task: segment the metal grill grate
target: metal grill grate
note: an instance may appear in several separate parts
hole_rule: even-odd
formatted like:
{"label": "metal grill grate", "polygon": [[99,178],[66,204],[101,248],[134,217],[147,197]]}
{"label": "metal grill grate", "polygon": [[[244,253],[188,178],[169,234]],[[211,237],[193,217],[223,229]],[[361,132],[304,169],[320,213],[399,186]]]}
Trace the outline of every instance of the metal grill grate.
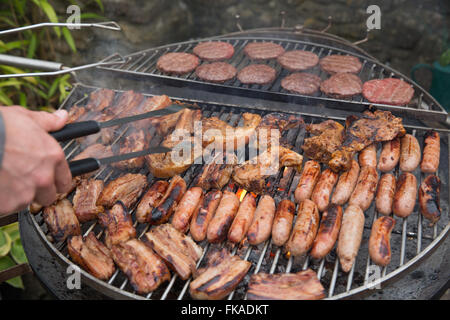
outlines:
{"label": "metal grill grate", "polygon": [[[358,75],[363,82],[370,80],[391,77],[399,78],[411,83],[415,90],[415,94],[408,106],[395,106],[371,103],[364,99],[362,95],[357,95],[348,100],[330,98],[319,92],[312,96],[307,96],[289,92],[281,87],[281,80],[291,73],[284,69],[273,59],[265,62],[276,70],[277,78],[269,85],[252,85],[242,84],[237,78],[219,84],[203,81],[196,76],[195,71],[181,76],[169,75],[160,72],[156,67],[157,60],[164,54],[170,52],[186,52],[191,53],[193,49],[200,41],[183,42],[146,50],[135,53],[125,57],[125,63],[111,67],[100,67],[103,69],[131,75],[156,79],[164,83],[174,85],[182,83],[205,90],[238,95],[296,103],[306,103],[310,105],[316,105],[320,104],[333,108],[342,108],[348,110],[361,111],[371,105],[381,109],[400,112],[413,116],[419,116],[441,121],[445,121],[447,116],[446,112],[433,97],[417,84],[400,73],[387,66],[365,56],[331,46],[303,41],[262,37],[224,37],[215,40],[225,41],[233,45],[235,49],[235,54],[228,62],[234,66],[239,71],[253,62],[244,54],[243,49],[250,42],[270,41],[281,45],[287,50],[305,50],[315,53],[321,58],[330,54],[351,55],[358,57],[362,63],[362,68]],[[330,76],[317,66],[306,71],[318,75],[323,81]]]}
{"label": "metal grill grate", "polygon": [[[308,257],[299,259],[287,258],[279,247],[272,244],[270,239],[257,246],[245,245],[241,248],[232,248],[225,244],[208,244],[206,240],[199,244],[205,249],[197,267],[203,266],[205,256],[215,247],[227,246],[232,254],[237,254],[242,258],[252,262],[252,266],[247,275],[235,290],[229,295],[228,299],[245,299],[248,281],[251,274],[261,272],[273,273],[294,272],[310,268],[316,271],[321,282],[327,290],[327,297],[332,299],[349,297],[369,290],[370,286],[391,281],[422,260],[446,238],[450,228],[448,211],[449,193],[448,178],[443,176],[448,169],[449,163],[449,134],[445,131],[441,131],[441,159],[439,173],[442,182],[441,197],[442,218],[435,226],[430,228],[419,213],[417,203],[414,213],[404,219],[395,218],[397,223],[391,237],[392,259],[388,266],[380,270],[382,278],[373,283],[367,283],[371,273],[379,267],[373,268],[368,252],[368,241],[372,224],[378,216],[373,204],[365,213],[366,220],[362,243],[355,263],[348,275],[339,271],[339,262],[334,250],[322,261],[314,261]],[[129,284],[127,278],[121,271],[117,271],[107,282],[101,281],[82,271],[84,281],[108,296],[119,298],[150,299],[190,299],[188,291],[190,280],[184,282],[173,273],[171,281],[163,284],[155,291],[145,296],[138,295]],[[197,103],[201,108],[205,117],[216,116],[234,126],[242,124],[242,112],[254,112],[263,115],[269,112],[256,109],[248,110],[238,106],[177,99],[189,103]],[[291,169],[283,169],[269,180],[271,191],[269,192],[277,202],[285,198],[292,199],[300,174]],[[70,263],[65,242],[53,244],[46,236],[48,231],[40,213],[31,219],[43,240],[59,262],[66,265]],[[77,85],[63,105],[69,108],[74,104],[82,105],[86,100],[86,95],[97,88]],[[301,152],[300,146],[308,135],[303,128],[293,128],[283,135],[297,152]],[[97,172],[96,177],[107,182],[122,173],[116,169],[106,167]],[[201,165],[193,165],[182,175],[189,188],[201,169]],[[84,235],[92,230],[102,240],[103,230],[96,222],[88,222],[82,225],[82,231]],[[80,145],[74,140],[64,146],[67,157],[71,158],[79,152]],[[423,135],[428,128],[418,127],[406,127],[408,133],[415,135],[423,147]],[[317,123],[330,118],[325,116],[319,117],[302,114],[306,123]],[[134,222],[139,236],[143,235],[151,226]],[[117,143],[126,135],[127,127],[118,134],[113,144]],[[139,172],[147,174],[150,185],[155,181],[145,168]],[[420,184],[424,176],[416,169],[415,174]],[[237,192],[237,187],[230,183],[227,188]],[[331,118],[342,123],[346,119],[338,118]],[[134,208],[131,209],[133,221],[135,221]],[[161,141],[153,139],[151,144],[157,144]],[[398,168],[394,173],[398,176]]]}

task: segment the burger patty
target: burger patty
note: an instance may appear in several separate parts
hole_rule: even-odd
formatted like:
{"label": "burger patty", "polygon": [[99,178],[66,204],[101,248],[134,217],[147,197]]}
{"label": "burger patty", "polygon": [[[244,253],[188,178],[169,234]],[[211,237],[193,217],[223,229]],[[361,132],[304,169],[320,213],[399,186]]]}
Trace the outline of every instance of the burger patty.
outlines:
{"label": "burger patty", "polygon": [[246,67],[239,71],[238,76],[239,81],[244,84],[267,84],[273,82],[276,77],[276,70],[271,67],[266,65],[258,64],[254,64]]}
{"label": "burger patty", "polygon": [[308,69],[313,67],[317,65],[319,61],[319,57],[315,54],[311,52],[300,50],[294,50],[292,51],[287,51],[277,58],[278,63],[284,68],[290,71],[300,71]]}
{"label": "burger patty", "polygon": [[362,65],[360,61],[357,57],[346,55],[330,55],[321,59],[319,63],[321,68],[325,71],[331,74],[340,73],[358,73],[361,69]]}
{"label": "burger patty", "polygon": [[245,45],[244,52],[250,59],[257,60],[275,59],[285,52],[284,48],[280,45],[270,42],[255,42]]}
{"label": "burger patty", "polygon": [[315,75],[308,73],[294,73],[282,79],[281,84],[282,87],[287,90],[293,92],[306,95],[310,95],[318,91],[321,82],[321,78]]}
{"label": "burger patty", "polygon": [[411,100],[414,94],[414,90],[412,86],[406,82],[402,80],[393,78],[388,78],[384,79],[377,79],[368,81],[364,83],[362,92],[364,97],[369,101],[375,103],[385,104],[392,105],[407,105]]}
{"label": "burger patty", "polygon": [[234,78],[237,72],[236,68],[230,64],[225,62],[214,62],[200,65],[195,71],[197,76],[202,80],[214,82],[221,83]]}
{"label": "burger patty", "polygon": [[362,83],[359,77],[354,74],[350,73],[337,73],[321,83],[320,90],[327,95],[336,98],[347,98],[361,93],[362,89]]}
{"label": "burger patty", "polygon": [[199,57],[204,60],[211,61],[217,61],[229,59],[234,55],[234,47],[230,44],[226,42],[221,42],[217,41],[213,42],[202,42],[198,44],[194,47],[193,52],[195,54]]}
{"label": "burger patty", "polygon": [[161,72],[175,74],[179,74],[179,75],[191,72],[199,65],[199,61],[198,57],[194,55],[189,53],[177,52],[171,52],[163,55],[158,59],[157,63],[157,67]]}

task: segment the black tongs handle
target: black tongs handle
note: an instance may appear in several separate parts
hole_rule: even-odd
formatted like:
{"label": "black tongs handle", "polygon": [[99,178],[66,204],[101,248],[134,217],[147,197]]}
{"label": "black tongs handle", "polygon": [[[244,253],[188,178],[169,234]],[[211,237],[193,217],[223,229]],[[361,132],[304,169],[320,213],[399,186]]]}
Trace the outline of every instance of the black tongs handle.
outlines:
{"label": "black tongs handle", "polygon": [[100,168],[100,164],[98,160],[95,158],[86,158],[86,159],[70,161],[69,164],[69,168],[72,174],[72,177],[78,176],[87,173],[94,171]]}
{"label": "black tongs handle", "polygon": [[97,133],[101,130],[99,123],[93,120],[88,120],[90,121],[85,121],[73,123],[68,124],[60,130],[49,133],[59,142],[70,140],[80,137],[87,136],[92,134]]}

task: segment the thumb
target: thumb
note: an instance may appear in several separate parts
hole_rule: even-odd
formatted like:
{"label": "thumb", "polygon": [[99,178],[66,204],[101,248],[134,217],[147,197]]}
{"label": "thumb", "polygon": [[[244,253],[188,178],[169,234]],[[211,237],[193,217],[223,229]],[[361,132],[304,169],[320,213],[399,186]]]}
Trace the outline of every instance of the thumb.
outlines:
{"label": "thumb", "polygon": [[58,110],[53,113],[49,113],[44,111],[34,112],[30,112],[29,115],[41,128],[48,132],[56,131],[62,128],[66,123],[68,119],[68,114],[66,110]]}

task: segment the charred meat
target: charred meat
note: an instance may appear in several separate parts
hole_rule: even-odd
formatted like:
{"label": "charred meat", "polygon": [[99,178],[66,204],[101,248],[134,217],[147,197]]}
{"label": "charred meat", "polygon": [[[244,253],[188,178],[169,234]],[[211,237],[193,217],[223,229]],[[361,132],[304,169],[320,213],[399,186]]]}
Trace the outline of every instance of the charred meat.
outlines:
{"label": "charred meat", "polygon": [[317,300],[325,297],[325,289],[317,278],[317,274],[313,270],[309,269],[296,273],[289,273],[275,274],[259,273],[251,276],[248,288],[248,300]]}
{"label": "charred meat", "polygon": [[115,271],[115,267],[110,250],[101,242],[96,238],[93,232],[91,232],[84,238],[80,235],[71,237],[68,241],[68,251],[73,261],[98,279],[105,280],[109,279]]}
{"label": "charred meat", "polygon": [[131,217],[126,208],[121,202],[117,202],[111,209],[99,214],[98,218],[101,225],[106,228],[105,235],[105,243],[109,249],[110,247],[119,243],[124,242],[132,238],[136,237],[136,231],[133,225]]}
{"label": "charred meat", "polygon": [[145,175],[141,174],[133,174],[129,173],[122,176],[112,181],[104,188],[99,197],[97,204],[108,208],[112,207],[117,201],[121,201],[128,209],[136,202],[138,198],[142,193],[147,184],[147,179]]}
{"label": "charred meat", "polygon": [[231,177],[233,170],[234,166],[237,162],[237,158],[234,153],[228,154],[224,156],[223,153],[219,153],[212,159],[211,163],[204,166],[198,178],[196,185],[207,191],[211,189],[221,189],[227,184]]}
{"label": "charred meat", "polygon": [[219,300],[224,298],[234,290],[242,280],[247,273],[251,266],[251,262],[243,260],[237,255],[231,256],[225,248],[220,251],[216,251],[209,254],[207,266],[204,268],[198,270],[199,275],[191,282],[189,290],[192,298],[200,300]]}
{"label": "charred meat", "polygon": [[203,253],[203,249],[199,246],[188,236],[175,229],[171,224],[164,224],[153,228],[144,235],[144,240],[158,255],[162,257],[169,267],[176,271],[182,280],[186,280],[193,274],[196,272],[196,262],[199,260]]}
{"label": "charred meat", "polygon": [[138,293],[143,294],[153,291],[162,283],[170,280],[170,273],[167,267],[160,257],[153,252],[154,251],[142,242],[136,239],[131,239],[126,242],[120,243],[113,246],[111,250],[114,261],[127,276],[132,286]]}
{"label": "charred meat", "polygon": [[151,217],[150,213],[152,212],[153,208],[157,207],[163,198],[168,188],[169,184],[167,181],[160,180],[155,182],[144,195],[141,200],[136,210],[136,217],[138,222],[143,223],[149,222]]}
{"label": "charred meat", "polygon": [[[120,141],[119,145],[119,149],[117,154],[124,154],[133,152],[142,151],[148,148],[148,144],[151,136],[145,134],[143,130],[131,130],[133,131]],[[127,160],[121,161],[113,164],[113,166],[118,168],[122,170],[142,168],[145,164],[145,157],[143,156],[141,157],[134,158]]]}
{"label": "charred meat", "polygon": [[97,218],[98,214],[104,210],[102,206],[98,206],[97,203],[98,198],[103,189],[103,180],[85,179],[78,185],[75,194],[73,198],[73,206],[77,217],[80,222],[84,222],[95,219]]}
{"label": "charred meat", "polygon": [[79,235],[81,231],[79,222],[76,216],[72,205],[69,200],[64,198],[52,205],[47,207],[43,211],[43,217],[46,224],[53,238],[56,242],[63,241],[70,235]]}

